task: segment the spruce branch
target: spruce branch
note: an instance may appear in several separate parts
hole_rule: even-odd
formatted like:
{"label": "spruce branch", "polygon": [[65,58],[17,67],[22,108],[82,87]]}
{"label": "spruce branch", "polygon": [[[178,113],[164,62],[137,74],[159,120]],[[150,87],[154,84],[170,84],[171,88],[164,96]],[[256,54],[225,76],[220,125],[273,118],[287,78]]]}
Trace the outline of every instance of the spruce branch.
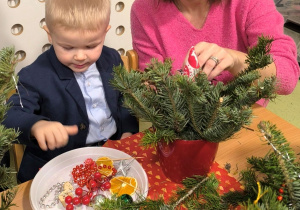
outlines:
{"label": "spruce branch", "polygon": [[1,194],[1,201],[0,210],[5,210],[9,209],[14,206],[17,206],[11,202],[14,198],[17,192],[18,188],[13,188],[13,189],[6,191]]}
{"label": "spruce branch", "polygon": [[300,170],[299,165],[295,162],[296,158],[293,150],[290,148],[289,144],[282,134],[277,128],[276,126],[271,124],[270,122],[263,121],[259,123],[258,128],[260,129],[264,136],[265,141],[272,147],[277,158],[277,164],[280,170],[283,177],[282,183],[286,184],[288,191],[288,198],[287,203],[290,202],[294,208],[299,209],[300,207]]}
{"label": "spruce branch", "polygon": [[[246,125],[250,124],[252,116],[252,111],[251,106],[260,99],[275,99],[276,81],[275,77],[267,78],[260,82],[260,70],[272,62],[269,52],[272,40],[264,37],[260,37],[257,46],[250,49],[247,61],[248,67],[226,85],[221,82],[214,84],[207,80],[206,74],[200,70],[198,74],[193,78],[179,74],[171,75],[172,63],[172,59],[166,59],[163,63],[154,58],[144,71],[126,71],[126,69],[120,66],[114,68],[114,77],[111,82],[114,87],[122,92],[125,98],[124,105],[132,111],[136,116],[152,123],[155,132],[147,132],[142,141],[144,145],[156,145],[160,136],[162,141],[171,142],[177,139],[194,140],[200,139],[213,142],[219,142],[227,140]],[[167,134],[164,138],[163,134]]]}
{"label": "spruce branch", "polygon": [[[15,75],[14,71],[17,63],[17,59],[15,55],[13,47],[7,47],[0,50],[0,92],[1,90],[0,98],[1,102],[0,111],[0,122],[2,123],[8,110],[11,106],[5,102],[7,97],[10,92],[16,88],[17,81],[18,79]],[[12,201],[15,196],[17,189],[10,189],[14,186],[13,173],[10,169],[5,166],[0,166],[0,187],[3,189],[8,189],[7,191],[2,194],[1,199],[1,205],[0,209],[8,209],[13,206]],[[1,125],[0,126],[0,161],[2,160],[5,153],[11,148],[13,143],[17,141],[17,139],[19,132],[12,129],[8,129]]]}

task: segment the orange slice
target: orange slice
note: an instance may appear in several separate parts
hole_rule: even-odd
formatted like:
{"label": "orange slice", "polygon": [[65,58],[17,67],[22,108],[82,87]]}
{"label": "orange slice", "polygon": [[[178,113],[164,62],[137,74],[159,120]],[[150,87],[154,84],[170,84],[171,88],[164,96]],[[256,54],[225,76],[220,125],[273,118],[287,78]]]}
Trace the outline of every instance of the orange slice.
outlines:
{"label": "orange slice", "polygon": [[110,158],[106,157],[101,157],[99,158],[95,161],[98,167],[98,171],[103,175],[107,176],[107,177],[112,175],[113,171],[113,162]]}
{"label": "orange slice", "polygon": [[137,186],[137,181],[134,177],[130,177],[118,176],[119,177],[115,177],[110,180],[111,185],[110,192],[113,194],[117,194],[115,195],[120,196],[124,194],[132,195],[136,190]]}

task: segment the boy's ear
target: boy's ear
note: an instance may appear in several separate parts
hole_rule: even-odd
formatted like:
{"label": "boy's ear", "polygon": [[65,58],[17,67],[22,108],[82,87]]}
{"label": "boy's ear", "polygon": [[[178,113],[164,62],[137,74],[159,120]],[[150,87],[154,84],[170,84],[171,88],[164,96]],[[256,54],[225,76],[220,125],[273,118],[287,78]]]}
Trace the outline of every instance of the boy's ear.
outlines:
{"label": "boy's ear", "polygon": [[112,25],[108,25],[106,31],[106,33],[110,30],[111,26]]}
{"label": "boy's ear", "polygon": [[49,28],[45,25],[44,24],[43,28],[46,32],[48,37],[49,43],[52,44],[52,38],[50,34]]}

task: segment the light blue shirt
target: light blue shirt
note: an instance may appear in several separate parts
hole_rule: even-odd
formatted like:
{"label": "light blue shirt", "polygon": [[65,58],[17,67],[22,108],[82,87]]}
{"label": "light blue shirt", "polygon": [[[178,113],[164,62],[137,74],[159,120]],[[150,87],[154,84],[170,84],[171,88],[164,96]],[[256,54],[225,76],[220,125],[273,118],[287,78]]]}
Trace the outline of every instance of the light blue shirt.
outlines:
{"label": "light blue shirt", "polygon": [[111,137],[116,131],[116,124],[111,114],[111,112],[107,104],[104,93],[103,83],[98,70],[95,63],[88,68],[85,72],[79,73],[74,72],[75,77],[79,85],[85,101],[86,107],[87,112],[89,120],[89,132],[87,137],[86,144],[90,144],[101,141],[105,141]]}

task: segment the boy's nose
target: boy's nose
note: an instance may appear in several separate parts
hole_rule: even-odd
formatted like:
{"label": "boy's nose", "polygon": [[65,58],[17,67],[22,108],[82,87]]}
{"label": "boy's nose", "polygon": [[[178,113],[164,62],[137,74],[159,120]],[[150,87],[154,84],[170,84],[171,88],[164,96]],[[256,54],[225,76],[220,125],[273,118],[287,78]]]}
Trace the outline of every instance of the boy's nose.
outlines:
{"label": "boy's nose", "polygon": [[85,60],[87,57],[85,53],[83,52],[85,51],[79,50],[79,52],[78,50],[74,56],[74,59],[77,60]]}

